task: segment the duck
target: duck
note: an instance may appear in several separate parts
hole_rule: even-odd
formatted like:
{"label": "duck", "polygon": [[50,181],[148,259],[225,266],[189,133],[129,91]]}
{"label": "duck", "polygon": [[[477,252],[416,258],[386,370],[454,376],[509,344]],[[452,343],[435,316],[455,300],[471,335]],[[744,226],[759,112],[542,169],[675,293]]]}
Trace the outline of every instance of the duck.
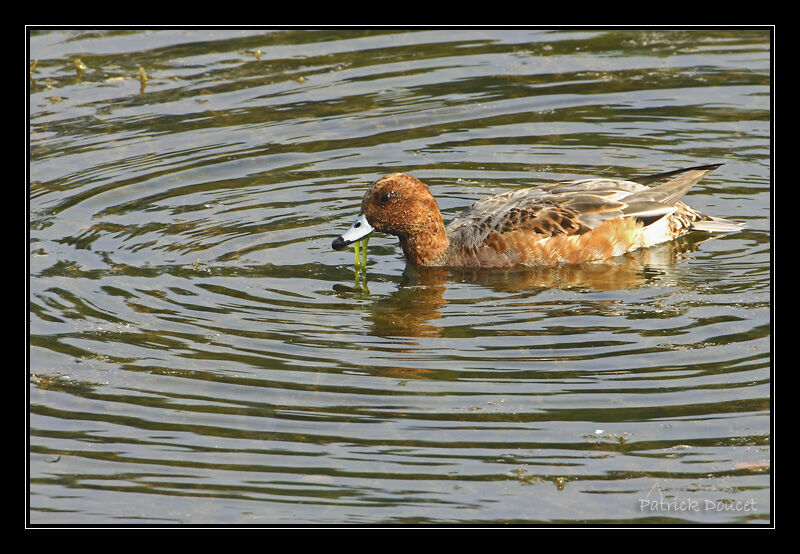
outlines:
{"label": "duck", "polygon": [[[359,213],[349,229],[333,240],[332,249],[337,250],[366,239],[375,231],[397,236],[408,264],[427,267],[478,268],[508,268],[522,266],[550,266],[599,261],[675,239],[690,232],[726,233],[742,229],[742,223],[707,215],[681,201],[689,189],[707,174],[724,164],[710,164],[679,169],[631,179],[590,178],[547,184],[500,193],[475,202],[445,226],[437,201],[426,184],[408,173],[393,173],[376,180],[364,194]],[[648,185],[667,179],[661,185]]]}

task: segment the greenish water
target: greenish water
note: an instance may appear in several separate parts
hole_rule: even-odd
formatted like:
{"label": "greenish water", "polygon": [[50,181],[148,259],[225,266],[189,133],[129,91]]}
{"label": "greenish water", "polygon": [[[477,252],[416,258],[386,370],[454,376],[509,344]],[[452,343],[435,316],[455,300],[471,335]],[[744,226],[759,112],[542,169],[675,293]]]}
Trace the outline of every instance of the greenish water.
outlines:
{"label": "greenish water", "polygon": [[[29,137],[29,523],[36,525],[611,523],[765,524],[771,522],[770,38],[769,31],[501,30],[297,30],[32,31],[30,36]],[[333,252],[329,243],[352,222],[367,184],[390,171],[409,171],[430,185],[447,219],[485,195],[540,183],[590,176],[631,177],[705,163],[726,163],[689,192],[687,203],[711,214],[747,223],[747,229],[717,238],[697,234],[605,264],[524,271],[408,271],[395,238],[375,234],[370,242],[367,282],[355,280],[352,250]]]}

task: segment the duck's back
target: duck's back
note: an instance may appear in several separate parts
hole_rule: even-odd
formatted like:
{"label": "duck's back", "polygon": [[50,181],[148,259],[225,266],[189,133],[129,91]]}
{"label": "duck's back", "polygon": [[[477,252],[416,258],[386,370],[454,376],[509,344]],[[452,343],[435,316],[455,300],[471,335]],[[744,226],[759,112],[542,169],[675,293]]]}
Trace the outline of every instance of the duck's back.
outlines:
{"label": "duck's back", "polygon": [[[706,230],[731,231],[739,225],[704,215],[678,201],[690,188],[717,165],[680,170],[634,180],[583,179],[506,192],[479,201],[456,217],[447,227],[449,245],[440,265],[476,267],[509,267],[519,265],[551,265],[561,263],[576,263],[612,257],[634,249],[670,240],[695,228]],[[676,177],[661,185],[652,187],[641,184],[672,176]]]}

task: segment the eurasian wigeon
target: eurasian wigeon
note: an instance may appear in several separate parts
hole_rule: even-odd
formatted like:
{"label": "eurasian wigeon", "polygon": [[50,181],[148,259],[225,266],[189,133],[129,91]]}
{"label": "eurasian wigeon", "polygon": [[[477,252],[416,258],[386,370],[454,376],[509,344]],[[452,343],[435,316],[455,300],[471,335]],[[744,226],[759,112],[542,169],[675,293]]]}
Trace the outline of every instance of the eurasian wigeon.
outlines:
{"label": "eurasian wigeon", "polygon": [[[723,164],[715,164],[687,168],[629,180],[595,178],[570,181],[505,192],[476,202],[445,226],[437,202],[426,185],[411,175],[400,173],[390,174],[376,181],[364,194],[359,215],[349,229],[334,240],[332,246],[336,250],[366,238],[375,230],[397,236],[408,262],[421,266],[450,267],[490,267],[543,266],[601,260],[674,239],[691,231],[730,232],[741,228],[743,224],[706,215],[680,201],[684,194],[707,173]],[[646,186],[653,182],[672,177],[669,181],[654,187]]]}

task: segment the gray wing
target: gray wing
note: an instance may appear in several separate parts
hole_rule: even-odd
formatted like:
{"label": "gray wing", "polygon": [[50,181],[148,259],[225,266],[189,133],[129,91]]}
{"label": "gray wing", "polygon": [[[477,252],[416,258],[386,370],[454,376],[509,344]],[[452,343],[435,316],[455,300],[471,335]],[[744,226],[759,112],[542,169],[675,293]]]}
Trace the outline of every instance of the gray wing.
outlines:
{"label": "gray wing", "polygon": [[501,233],[521,229],[544,235],[561,234],[580,234],[595,228],[606,220],[619,216],[636,217],[647,225],[676,210],[675,203],[698,181],[707,173],[720,165],[699,166],[636,179],[652,182],[660,178],[677,176],[657,187],[649,187],[637,181],[606,179],[583,179],[506,192],[479,201],[453,219],[446,229],[449,237],[464,246],[479,246],[493,230]]}
{"label": "gray wing", "polygon": [[621,199],[630,195],[633,191],[648,188],[637,183],[604,179],[588,179],[511,191],[486,198],[475,203],[469,208],[454,218],[447,228],[448,237],[465,246],[480,246],[492,230],[502,233],[513,230],[523,229],[543,235],[558,234],[579,234],[592,229],[607,219],[621,215],[627,206]]}

